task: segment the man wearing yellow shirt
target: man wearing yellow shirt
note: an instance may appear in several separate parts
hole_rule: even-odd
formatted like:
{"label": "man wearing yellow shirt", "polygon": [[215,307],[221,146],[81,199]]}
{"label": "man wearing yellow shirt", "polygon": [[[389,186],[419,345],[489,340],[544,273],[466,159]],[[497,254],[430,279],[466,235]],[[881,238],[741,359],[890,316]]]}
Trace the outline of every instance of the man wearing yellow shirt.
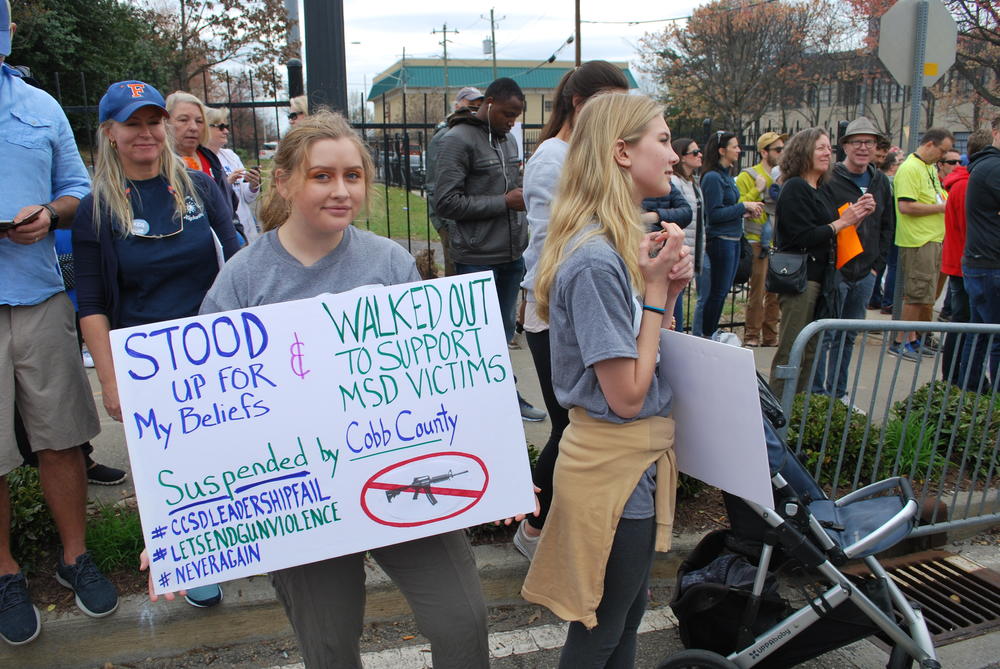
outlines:
{"label": "man wearing yellow shirt", "polygon": [[736,183],[740,193],[740,202],[763,202],[764,210],[756,217],[748,217],[744,222],[744,233],[753,250],[753,260],[746,311],[744,344],[749,347],[777,345],[780,310],[776,294],[766,292],[765,285],[768,263],[768,251],[773,233],[775,201],[767,194],[773,182],[771,174],[774,167],[778,165],[787,135],[769,131],[758,137],[757,146],[761,159],[760,163],[744,170],[737,176]]}
{"label": "man wearing yellow shirt", "polygon": [[[954,138],[951,132],[943,128],[929,128],[920,139],[920,145],[899,167],[893,182],[897,209],[896,245],[899,249],[899,262],[904,281],[903,294],[902,320],[917,321],[931,321],[941,263],[941,252],[945,231],[944,213],[946,195],[938,178],[937,163],[953,146]],[[913,332],[899,334],[889,352],[914,361],[921,353],[933,355],[933,350],[929,350],[927,338],[922,342],[917,340]]]}

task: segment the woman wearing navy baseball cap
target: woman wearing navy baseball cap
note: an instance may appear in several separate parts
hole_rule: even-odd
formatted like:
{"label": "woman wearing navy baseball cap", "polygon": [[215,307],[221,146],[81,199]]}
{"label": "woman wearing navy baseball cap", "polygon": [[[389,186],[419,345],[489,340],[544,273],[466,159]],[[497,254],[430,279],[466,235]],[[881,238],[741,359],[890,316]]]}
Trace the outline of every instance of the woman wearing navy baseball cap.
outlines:
{"label": "woman wearing navy baseball cap", "polygon": [[[164,125],[168,115],[164,98],[155,87],[135,80],[113,83],[100,101],[96,165],[91,194],[82,199],[72,226],[81,330],[95,362],[106,410],[114,420],[122,420],[109,336],[109,330],[196,315],[223,262],[239,249],[230,206],[213,180],[202,172],[188,171],[172,149],[173,138]],[[213,605],[222,598],[218,585],[189,592],[188,601],[197,606]]]}

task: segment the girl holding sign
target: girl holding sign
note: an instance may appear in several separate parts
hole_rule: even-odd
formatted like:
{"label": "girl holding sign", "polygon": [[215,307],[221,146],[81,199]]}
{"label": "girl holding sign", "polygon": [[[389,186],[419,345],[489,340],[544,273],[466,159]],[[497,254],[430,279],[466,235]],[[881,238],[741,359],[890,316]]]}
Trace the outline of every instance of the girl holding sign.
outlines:
{"label": "girl holding sign", "polygon": [[[113,420],[122,421],[109,334],[110,330],[195,315],[222,262],[239,249],[230,206],[209,176],[188,170],[172,150],[172,135],[166,131],[165,122],[168,117],[164,98],[153,86],[136,80],[113,83],[100,101],[97,157],[92,193],[82,199],[73,222],[73,244],[81,331],[93,358],[102,390],[103,404]],[[221,602],[222,592],[217,584],[191,589],[186,601],[200,608]]]}
{"label": "girl holding sign", "polygon": [[[351,226],[366,205],[374,173],[373,160],[362,142],[342,116],[323,111],[299,121],[280,143],[274,161],[274,183],[265,196],[261,237],[224,267],[202,304],[202,314],[312,297],[322,293],[338,293],[369,284],[393,285],[421,280],[411,255],[397,243]],[[419,629],[431,642],[433,665],[439,668],[465,669],[489,666],[485,602],[470,545],[462,530],[370,550],[370,554],[401,589],[414,612]],[[361,667],[360,645],[365,599],[364,552],[272,572],[272,581],[294,629],[307,667]]]}
{"label": "girl holding sign", "polygon": [[669,328],[675,301],[693,275],[693,256],[683,244],[684,234],[674,223],[648,235],[640,221],[642,199],[668,193],[674,164],[678,161],[661,108],[645,96],[608,93],[593,97],[580,111],[564,167],[535,284],[536,307],[550,327],[554,392],[561,405],[568,407],[570,422],[561,439],[555,468],[552,505],[521,594],[572,622],[560,660],[560,667],[631,667],[634,663],[636,632],[646,606],[647,583],[654,550],[669,549],[676,478],[670,386],[658,364],[661,328]]}

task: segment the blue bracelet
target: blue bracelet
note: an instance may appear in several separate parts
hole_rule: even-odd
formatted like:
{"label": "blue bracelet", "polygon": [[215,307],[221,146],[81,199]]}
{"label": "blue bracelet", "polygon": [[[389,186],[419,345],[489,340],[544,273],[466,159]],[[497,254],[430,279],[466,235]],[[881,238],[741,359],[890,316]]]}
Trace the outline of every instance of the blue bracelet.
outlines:
{"label": "blue bracelet", "polygon": [[643,304],[643,310],[653,312],[661,315],[665,315],[665,309],[652,306]]}

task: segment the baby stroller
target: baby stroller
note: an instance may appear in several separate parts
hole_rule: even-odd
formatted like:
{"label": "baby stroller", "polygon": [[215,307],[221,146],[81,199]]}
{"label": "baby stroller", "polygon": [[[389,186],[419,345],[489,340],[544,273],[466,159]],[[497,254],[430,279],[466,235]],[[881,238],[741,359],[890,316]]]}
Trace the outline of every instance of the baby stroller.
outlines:
{"label": "baby stroller", "polygon": [[[918,507],[907,478],[895,477],[866,486],[835,501],[829,499],[775,430],[786,423],[779,404],[758,374],[758,379],[775,504],[774,511],[728,494],[724,497],[732,528],[707,534],[680,568],[671,607],[678,619],[680,637],[687,650],[669,656],[658,669],[758,667],[789,667],[873,634],[879,634],[892,648],[887,664],[890,669],[912,667],[914,659],[922,669],[940,668],[919,604],[909,602],[874,556],[906,538],[916,524]],[[806,593],[808,604],[794,611],[778,592],[778,575],[789,568],[801,568],[822,580],[822,588]],[[872,577],[859,583],[837,568],[854,559],[863,559]]]}

